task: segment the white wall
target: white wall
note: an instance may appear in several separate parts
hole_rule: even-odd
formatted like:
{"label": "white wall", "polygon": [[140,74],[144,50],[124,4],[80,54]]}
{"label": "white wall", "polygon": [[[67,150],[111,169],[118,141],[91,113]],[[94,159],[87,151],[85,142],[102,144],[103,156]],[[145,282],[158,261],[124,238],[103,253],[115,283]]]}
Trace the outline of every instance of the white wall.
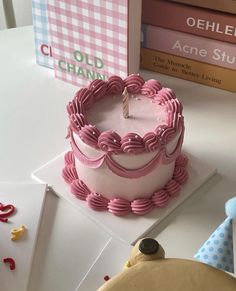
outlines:
{"label": "white wall", "polygon": [[[13,5],[15,14],[16,24],[17,28],[18,26],[22,26],[31,25],[32,23],[32,17],[31,4],[31,0],[12,0]],[[6,27],[5,19],[4,18],[3,7],[2,2],[3,0],[0,0],[0,29],[5,29]]]}
{"label": "white wall", "polygon": [[0,30],[3,29],[7,28],[6,27],[6,26],[3,10],[3,5],[1,0],[0,1]]}
{"label": "white wall", "polygon": [[31,0],[12,0],[15,14],[17,28],[18,26],[22,26],[31,25],[32,23],[32,12]]}

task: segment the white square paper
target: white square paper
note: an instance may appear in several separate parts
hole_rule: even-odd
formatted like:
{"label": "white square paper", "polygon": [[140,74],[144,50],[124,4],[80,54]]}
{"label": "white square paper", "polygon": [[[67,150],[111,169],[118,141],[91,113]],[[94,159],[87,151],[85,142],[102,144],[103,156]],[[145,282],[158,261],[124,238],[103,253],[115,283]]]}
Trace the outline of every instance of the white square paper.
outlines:
{"label": "white square paper", "polygon": [[[20,291],[26,291],[28,284],[33,258],[42,210],[43,208],[46,190],[46,185],[34,184],[9,184],[5,183],[0,185],[0,202],[4,204],[13,204],[17,211],[8,217],[8,222],[6,223],[0,222],[1,235],[0,246],[1,265],[0,278],[0,290],[5,291],[11,291],[15,290]],[[11,241],[11,229],[20,227],[22,225],[26,226],[26,231],[18,241]],[[15,270],[11,271],[8,264],[2,263],[2,258],[10,257],[14,259],[16,266]]]}
{"label": "white square paper", "polygon": [[117,240],[111,239],[106,246],[101,254],[97,259],[77,288],[76,291],[81,291],[96,290],[106,282],[104,278],[106,276],[111,278],[121,272],[123,268],[129,257],[132,247],[124,244]]}

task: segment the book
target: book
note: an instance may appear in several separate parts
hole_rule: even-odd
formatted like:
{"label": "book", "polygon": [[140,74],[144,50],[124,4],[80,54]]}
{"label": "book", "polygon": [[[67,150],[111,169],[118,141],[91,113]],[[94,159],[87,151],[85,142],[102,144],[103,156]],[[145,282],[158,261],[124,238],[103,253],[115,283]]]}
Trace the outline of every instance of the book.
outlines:
{"label": "book", "polygon": [[172,30],[150,25],[142,25],[142,33],[143,35],[141,43],[143,47],[187,58],[198,61],[205,62],[211,64],[220,66],[231,69],[236,70],[236,46],[233,44],[211,39],[206,38]]}
{"label": "book", "polygon": [[176,56],[158,51],[144,48],[141,48],[141,68],[173,76],[179,78],[214,87],[234,92],[236,92],[235,71],[230,69],[224,68],[209,64],[193,60],[187,59],[183,57]]}
{"label": "book", "polygon": [[140,43],[141,35],[141,0],[78,0],[80,1],[70,0],[65,1],[59,0],[47,0],[49,27],[52,42],[54,62],[55,77],[79,86],[87,85],[91,80],[98,79],[105,80],[112,75],[117,75],[124,77],[132,73],[137,73],[139,69]]}
{"label": "book", "polygon": [[51,68],[53,68],[53,63],[52,50],[49,32],[48,15],[47,11],[46,0],[32,0],[32,17],[34,32],[35,46],[36,62],[40,65],[45,66]]}
{"label": "book", "polygon": [[142,6],[142,23],[149,24],[154,26],[158,26],[192,34],[223,41],[232,43],[236,44],[236,18],[234,14],[221,13],[221,12],[182,4],[163,0],[144,0]]}
{"label": "book", "polygon": [[207,8],[214,10],[223,11],[229,13],[231,13],[236,14],[236,1],[234,0],[169,0],[172,1],[182,3],[195,6]]}

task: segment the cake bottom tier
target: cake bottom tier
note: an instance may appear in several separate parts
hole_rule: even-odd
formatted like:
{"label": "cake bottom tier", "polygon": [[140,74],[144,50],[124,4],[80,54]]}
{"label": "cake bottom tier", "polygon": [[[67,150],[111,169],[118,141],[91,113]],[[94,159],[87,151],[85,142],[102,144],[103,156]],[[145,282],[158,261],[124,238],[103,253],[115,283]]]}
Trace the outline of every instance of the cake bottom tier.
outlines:
{"label": "cake bottom tier", "polygon": [[70,189],[71,193],[77,197],[78,199],[86,201],[87,205],[91,208],[96,211],[108,211],[114,215],[123,216],[128,214],[132,212],[137,215],[144,215],[148,213],[156,207],[161,208],[167,206],[171,198],[176,197],[180,192],[182,184],[185,184],[188,178],[187,167],[188,158],[185,155],[181,154],[178,156],[175,162],[175,166],[172,178],[164,185],[164,187],[151,194],[149,198],[140,198],[129,201],[123,198],[114,198],[109,200],[102,195],[102,193],[93,193],[87,186],[79,177],[75,165],[75,159],[72,151],[69,151],[65,156],[65,166],[62,171],[62,175],[66,183],[70,185]]}

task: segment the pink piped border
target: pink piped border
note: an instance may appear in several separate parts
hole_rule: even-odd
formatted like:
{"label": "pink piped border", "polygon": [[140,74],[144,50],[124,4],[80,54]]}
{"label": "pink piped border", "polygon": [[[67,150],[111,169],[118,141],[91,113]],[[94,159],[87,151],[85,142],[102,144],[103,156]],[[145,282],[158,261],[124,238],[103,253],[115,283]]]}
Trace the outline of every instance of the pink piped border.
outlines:
{"label": "pink piped border", "polygon": [[[95,80],[90,83],[88,87],[80,89],[75,95],[73,100],[67,105],[67,109],[69,121],[69,127],[70,131],[78,135],[83,142],[96,149],[114,154],[126,153],[133,154],[140,154],[146,152],[153,152],[165,145],[176,136],[180,129],[183,130],[184,126],[184,118],[182,114],[182,104],[176,97],[175,93],[171,89],[162,87],[158,81],[151,79],[146,81],[139,75],[132,74],[123,79],[117,76],[111,76],[107,81],[99,80]],[[140,136],[136,133],[131,132],[122,137],[117,133],[112,130],[102,132],[94,125],[89,124],[86,115],[86,111],[93,106],[93,104],[101,99],[110,95],[115,95],[122,94],[125,87],[131,95],[140,94],[150,99],[150,101],[165,107],[167,114],[166,124],[158,125],[152,132],[147,132],[144,136]]]}
{"label": "pink piped border", "polygon": [[157,191],[149,198],[139,198],[132,201],[129,201],[122,198],[115,198],[111,200],[106,198],[100,194],[96,193],[92,193],[82,180],[80,180],[77,172],[75,166],[75,160],[73,152],[70,151],[65,154],[65,166],[62,171],[62,175],[66,183],[70,185],[70,189],[72,194],[79,199],[86,201],[88,206],[94,210],[99,211],[108,211],[113,214],[119,216],[124,216],[130,213],[133,213],[137,215],[144,215],[148,213],[155,208],[162,208],[167,206],[171,198],[177,197],[180,192],[182,185],[185,184],[188,179],[188,173],[186,167],[187,167],[188,159],[186,155],[182,154],[178,156],[175,163],[175,167],[172,179],[170,179],[165,186]]}

